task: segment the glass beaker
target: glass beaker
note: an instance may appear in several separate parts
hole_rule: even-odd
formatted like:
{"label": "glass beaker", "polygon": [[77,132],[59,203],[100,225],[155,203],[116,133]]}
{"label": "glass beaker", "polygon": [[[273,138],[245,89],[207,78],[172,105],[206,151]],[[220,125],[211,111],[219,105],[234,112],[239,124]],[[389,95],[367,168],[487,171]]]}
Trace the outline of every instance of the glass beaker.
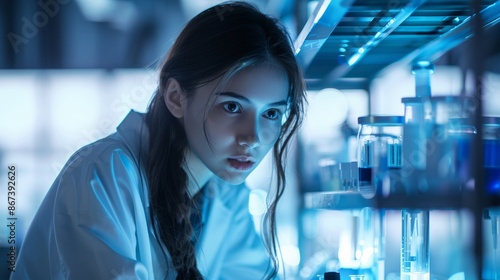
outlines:
{"label": "glass beaker", "polygon": [[492,194],[500,194],[500,117],[482,117],[483,123],[483,139],[484,161],[484,173],[485,177],[484,181],[487,193]]}
{"label": "glass beaker", "polygon": [[401,259],[401,280],[430,280],[429,250],[429,210],[402,210],[402,236]]}
{"label": "glass beaker", "polygon": [[360,192],[364,197],[369,198],[373,197],[375,193],[382,194],[386,196],[391,192],[396,192],[399,173],[402,164],[401,157],[402,159],[403,125],[404,117],[400,116],[365,116],[358,118],[359,129],[358,132],[358,145],[357,149],[358,157],[358,168],[359,172],[358,187]]}
{"label": "glass beaker", "polygon": [[403,139],[406,139],[403,146],[403,154],[401,176],[407,193],[430,193],[434,192],[447,193],[458,192],[471,178],[469,162],[470,157],[468,151],[473,139],[473,133],[456,133],[452,119],[468,119],[474,112],[474,99],[470,97],[450,96],[436,96],[438,97],[410,98],[402,98],[405,108],[405,122],[403,130]]}

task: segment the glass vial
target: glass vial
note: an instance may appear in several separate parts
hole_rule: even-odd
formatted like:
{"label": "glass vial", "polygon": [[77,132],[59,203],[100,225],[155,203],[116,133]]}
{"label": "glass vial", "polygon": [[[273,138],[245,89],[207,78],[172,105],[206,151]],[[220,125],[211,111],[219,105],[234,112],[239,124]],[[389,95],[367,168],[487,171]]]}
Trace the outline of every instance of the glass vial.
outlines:
{"label": "glass vial", "polygon": [[401,280],[430,280],[429,249],[429,210],[415,210],[402,210],[402,237],[401,260]]}

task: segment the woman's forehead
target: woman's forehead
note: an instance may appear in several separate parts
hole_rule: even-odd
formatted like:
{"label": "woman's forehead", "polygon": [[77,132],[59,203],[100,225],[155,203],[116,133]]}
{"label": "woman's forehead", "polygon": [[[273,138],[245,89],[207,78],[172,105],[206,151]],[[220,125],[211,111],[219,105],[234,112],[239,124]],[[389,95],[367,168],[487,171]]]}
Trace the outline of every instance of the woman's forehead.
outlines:
{"label": "woman's forehead", "polygon": [[[269,104],[288,100],[289,86],[288,77],[283,69],[274,65],[266,64],[248,66],[235,72],[226,74],[200,86],[196,91],[197,95],[202,94],[196,98],[206,99],[209,104],[213,104],[220,95],[227,96],[232,96],[237,95],[255,103],[262,103]],[[229,92],[234,94],[223,94]]]}
{"label": "woman's forehead", "polygon": [[280,69],[273,67],[260,66],[256,67],[249,67],[244,69],[233,76],[224,87],[224,91],[234,91],[244,95],[259,92],[267,93],[272,96],[280,96],[284,99],[288,94],[288,80],[285,73]]}

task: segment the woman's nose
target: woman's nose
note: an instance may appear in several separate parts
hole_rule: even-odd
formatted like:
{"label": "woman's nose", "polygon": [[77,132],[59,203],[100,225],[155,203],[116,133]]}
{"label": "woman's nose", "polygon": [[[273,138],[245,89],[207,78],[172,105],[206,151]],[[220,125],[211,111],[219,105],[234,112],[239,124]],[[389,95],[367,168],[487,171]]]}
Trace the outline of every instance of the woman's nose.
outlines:
{"label": "woman's nose", "polygon": [[248,149],[252,149],[257,147],[260,146],[260,142],[259,137],[255,134],[251,136],[240,137],[237,144],[243,147],[248,147]]}
{"label": "woman's nose", "polygon": [[253,118],[252,120],[248,120],[245,122],[241,124],[241,129],[239,134],[237,137],[237,142],[239,146],[245,147],[245,145],[248,149],[252,149],[257,147],[261,145],[261,140],[259,136],[259,126],[257,121]]}
{"label": "woman's nose", "polygon": [[252,129],[246,129],[244,133],[241,133],[238,137],[237,141],[239,146],[249,149],[257,148],[261,144],[260,142],[260,138],[258,134],[258,132],[256,128]]}

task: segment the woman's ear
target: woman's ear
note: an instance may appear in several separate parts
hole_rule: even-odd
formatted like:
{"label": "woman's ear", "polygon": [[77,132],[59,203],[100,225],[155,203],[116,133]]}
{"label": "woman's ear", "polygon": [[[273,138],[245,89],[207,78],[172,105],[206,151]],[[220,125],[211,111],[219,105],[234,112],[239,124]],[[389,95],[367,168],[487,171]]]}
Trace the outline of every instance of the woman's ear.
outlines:
{"label": "woman's ear", "polygon": [[167,85],[163,94],[164,101],[168,109],[172,114],[174,116],[179,119],[183,117],[184,112],[183,110],[183,106],[181,101],[183,97],[183,93],[180,85],[177,80],[173,78],[169,78],[167,81]]}

